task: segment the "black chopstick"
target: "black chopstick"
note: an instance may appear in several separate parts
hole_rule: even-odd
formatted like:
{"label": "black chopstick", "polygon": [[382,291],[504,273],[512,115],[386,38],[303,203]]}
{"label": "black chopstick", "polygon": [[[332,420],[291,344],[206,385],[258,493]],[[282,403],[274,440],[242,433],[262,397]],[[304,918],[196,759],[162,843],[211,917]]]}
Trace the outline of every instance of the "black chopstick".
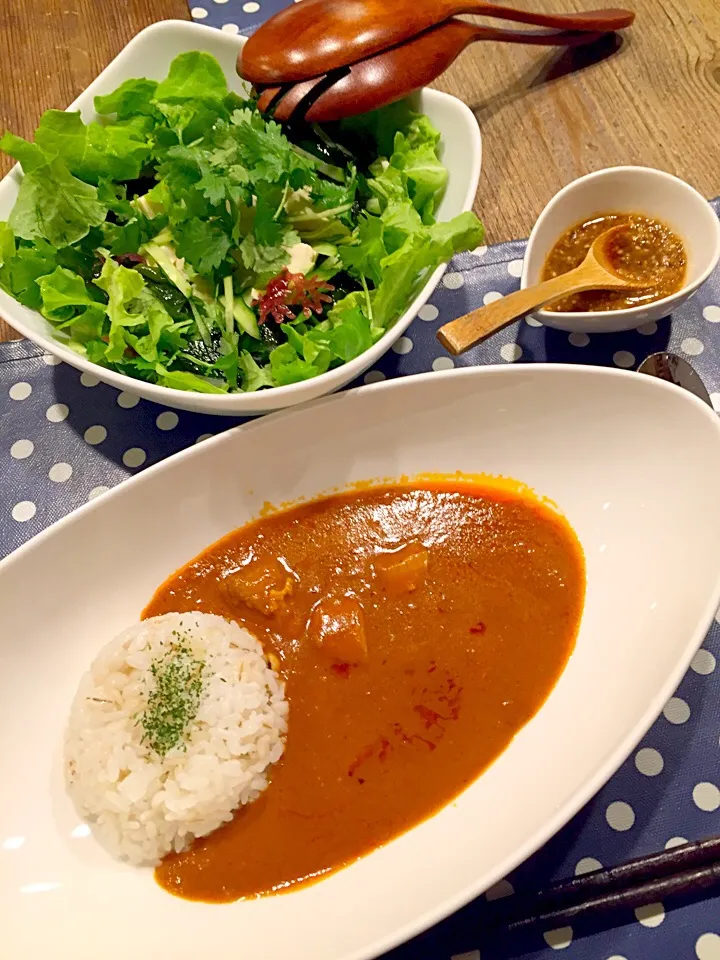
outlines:
{"label": "black chopstick", "polygon": [[557,926],[577,918],[639,907],[673,896],[696,896],[720,885],[720,836],[706,839],[635,859],[617,866],[592,872],[560,883],[529,898],[520,898],[516,904],[507,903],[507,911],[498,915],[496,922],[509,930],[518,930],[539,924]]}

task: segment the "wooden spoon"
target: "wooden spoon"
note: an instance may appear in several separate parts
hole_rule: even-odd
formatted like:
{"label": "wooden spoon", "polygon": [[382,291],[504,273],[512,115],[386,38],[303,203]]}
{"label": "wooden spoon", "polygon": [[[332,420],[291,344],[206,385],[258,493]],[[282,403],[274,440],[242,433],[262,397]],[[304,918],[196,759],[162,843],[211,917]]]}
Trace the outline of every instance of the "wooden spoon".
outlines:
{"label": "wooden spoon", "polygon": [[570,31],[611,32],[630,26],[635,14],[628,10],[612,9],[557,15],[511,9],[496,4],[465,0],[320,0],[304,0],[299,4],[292,4],[272,17],[248,39],[238,58],[238,72],[243,78],[256,85],[293,83],[324,74],[395,46],[456,14],[472,13],[554,29]]}
{"label": "wooden spoon", "polygon": [[463,353],[488,336],[535,309],[564,296],[588,290],[607,289],[638,289],[649,284],[635,279],[631,279],[618,273],[609,258],[609,250],[620,234],[627,231],[627,225],[622,224],[606,231],[596,238],[582,263],[571,271],[525,289],[520,290],[443,325],[437,332],[437,338],[454,356]]}
{"label": "wooden spoon", "polygon": [[264,113],[272,106],[274,118],[281,122],[287,121],[295,112],[310,122],[328,122],[370,111],[394,102],[431,83],[452,63],[469,44],[482,40],[496,40],[521,44],[575,46],[595,42],[603,35],[598,33],[558,31],[547,32],[511,31],[477,26],[458,19],[450,19],[400,45],[353,64],[339,71],[285,87],[277,85],[263,88],[258,99],[258,108]]}

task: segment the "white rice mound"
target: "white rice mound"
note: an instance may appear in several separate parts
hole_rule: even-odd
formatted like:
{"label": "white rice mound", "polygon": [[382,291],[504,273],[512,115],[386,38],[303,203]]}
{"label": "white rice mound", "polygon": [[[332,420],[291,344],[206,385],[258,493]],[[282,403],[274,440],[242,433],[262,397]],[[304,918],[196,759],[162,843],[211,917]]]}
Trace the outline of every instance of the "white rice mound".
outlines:
{"label": "white rice mound", "polygon": [[[113,855],[136,864],[155,865],[169,852],[184,850],[195,837],[205,836],[227,821],[240,805],[253,802],[268,785],[268,771],[283,753],[288,711],[283,684],[265,661],[260,643],[249,632],[218,616],[195,612],[154,617],[127,629],[101,651],[82,680],[72,706],[65,742],[65,769],[69,792],[80,814],[89,821],[97,838]],[[172,748],[162,758],[143,742],[143,726],[136,720],[145,709],[154,680],[149,667],[169,650],[179,635],[191,650],[194,658],[205,662],[198,713],[186,729],[185,745]]]}

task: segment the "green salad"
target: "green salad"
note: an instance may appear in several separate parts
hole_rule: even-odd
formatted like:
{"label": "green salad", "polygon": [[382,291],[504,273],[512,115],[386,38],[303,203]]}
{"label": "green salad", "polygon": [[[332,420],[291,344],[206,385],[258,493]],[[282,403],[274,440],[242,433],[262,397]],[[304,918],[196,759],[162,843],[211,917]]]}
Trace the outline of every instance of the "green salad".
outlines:
{"label": "green salad", "polygon": [[32,143],[5,132],[0,147],[23,165],[18,198],[7,222],[0,222],[0,287],[23,304],[38,311],[53,325],[58,339],[93,362],[132,377],[177,389],[215,393],[250,391],[300,382],[354,359],[376,342],[406,309],[419,286],[440,263],[483,242],[483,226],[471,212],[444,223],[433,219],[448,173],[438,158],[439,134],[427,118],[400,104],[323,128],[302,124],[283,128],[258,112],[255,101],[230,92],[221,66],[206,52],[187,52],[176,57],[165,80],[131,79],[94,104],[103,121],[84,124],[79,114],[49,110],[41,118]]}

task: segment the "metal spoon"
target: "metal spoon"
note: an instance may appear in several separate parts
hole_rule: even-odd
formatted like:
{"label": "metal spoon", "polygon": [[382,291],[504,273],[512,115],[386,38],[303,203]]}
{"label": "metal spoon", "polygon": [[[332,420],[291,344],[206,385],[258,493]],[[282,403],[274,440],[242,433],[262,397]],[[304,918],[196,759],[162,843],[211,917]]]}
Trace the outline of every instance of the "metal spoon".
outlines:
{"label": "metal spoon", "polygon": [[400,45],[383,51],[331,73],[292,84],[267,86],[261,89],[257,107],[262,113],[272,108],[273,118],[283,123],[293,116],[302,117],[309,122],[327,122],[370,111],[400,100],[416,90],[428,85],[447,69],[469,44],[482,40],[493,40],[514,43],[568,47],[595,43],[604,34],[585,31],[516,31],[477,26],[458,19],[449,19]]}
{"label": "metal spoon", "polygon": [[635,18],[631,11],[614,9],[555,15],[509,8],[476,0],[364,0],[303,0],[302,4],[288,6],[272,17],[248,39],[238,58],[238,73],[254,85],[285,84],[303,81],[351,64],[400,44],[457,14],[470,13],[565,31],[611,32],[630,26]]}
{"label": "metal spoon", "polygon": [[647,357],[638,367],[638,372],[665,380],[687,390],[693,394],[713,408],[712,400],[700,376],[689,362],[675,354],[664,352],[658,352]]}
{"label": "metal spoon", "polygon": [[621,224],[603,232],[594,241],[582,263],[574,269],[548,280],[517,291],[445,324],[437,332],[437,338],[448,351],[455,355],[461,354],[489,335],[501,329],[516,319],[547,303],[575,292],[603,289],[635,289],[642,287],[643,283],[618,273],[612,261],[610,253],[619,236],[627,232],[627,225]]}

